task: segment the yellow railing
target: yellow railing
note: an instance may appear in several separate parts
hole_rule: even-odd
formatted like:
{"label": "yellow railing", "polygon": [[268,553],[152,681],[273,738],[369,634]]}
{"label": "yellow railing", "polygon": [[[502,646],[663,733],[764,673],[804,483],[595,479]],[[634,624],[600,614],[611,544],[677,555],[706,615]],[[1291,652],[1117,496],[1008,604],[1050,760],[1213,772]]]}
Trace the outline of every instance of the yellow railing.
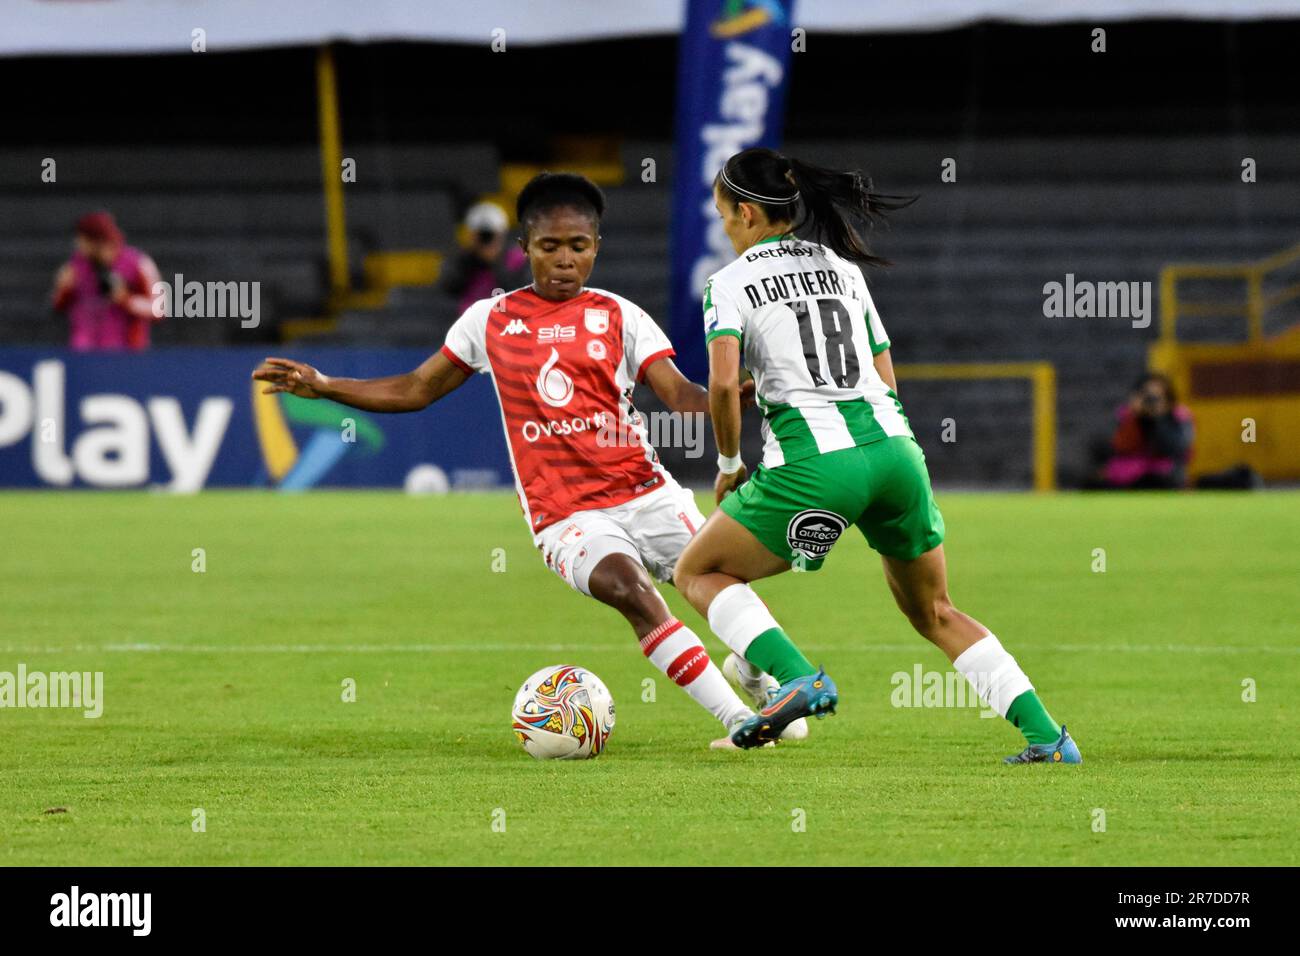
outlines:
{"label": "yellow railing", "polygon": [[[1177,320],[1182,316],[1244,316],[1247,321],[1249,341],[1258,343],[1263,337],[1263,318],[1268,311],[1300,295],[1300,283],[1293,283],[1271,294],[1264,294],[1264,280],[1268,274],[1300,260],[1300,244],[1257,262],[1233,264],[1217,264],[1177,263],[1163,267],[1160,276],[1161,302],[1161,340],[1175,342]],[[1239,280],[1245,283],[1244,300],[1195,302],[1180,301],[1178,283],[1182,280],[1204,280],[1209,279]]]}
{"label": "yellow railing", "polygon": [[329,267],[331,299],[337,301],[346,296],[350,286],[348,263],[345,205],[342,177],[342,153],[335,65],[332,48],[327,43],[318,49],[316,64],[319,134],[326,219],[327,258]]}
{"label": "yellow railing", "polygon": [[1056,449],[1057,431],[1055,366],[1049,362],[899,364],[895,369],[898,379],[958,380],[1025,379],[1031,383],[1033,408],[1033,472],[1034,490],[1042,492],[1056,490]]}

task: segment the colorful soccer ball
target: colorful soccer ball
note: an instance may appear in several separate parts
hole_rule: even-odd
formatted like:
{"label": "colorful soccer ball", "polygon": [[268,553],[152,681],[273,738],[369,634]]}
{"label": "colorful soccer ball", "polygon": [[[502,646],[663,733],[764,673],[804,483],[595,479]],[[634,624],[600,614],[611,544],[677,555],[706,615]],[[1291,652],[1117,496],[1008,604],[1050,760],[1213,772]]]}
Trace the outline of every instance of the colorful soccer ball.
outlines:
{"label": "colorful soccer ball", "polygon": [[569,665],[543,667],[528,678],[516,694],[512,710],[512,726],[517,737],[527,752],[536,759],[579,759],[597,756],[602,752],[614,727],[615,713],[612,696],[601,680],[588,670]]}

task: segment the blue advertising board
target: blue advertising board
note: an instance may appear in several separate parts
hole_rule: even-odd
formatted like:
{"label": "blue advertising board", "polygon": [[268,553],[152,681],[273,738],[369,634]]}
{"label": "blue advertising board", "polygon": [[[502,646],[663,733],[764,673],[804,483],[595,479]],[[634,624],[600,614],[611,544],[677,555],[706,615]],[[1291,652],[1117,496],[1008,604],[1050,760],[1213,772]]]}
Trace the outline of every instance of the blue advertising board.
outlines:
{"label": "blue advertising board", "polygon": [[678,351],[677,364],[690,379],[703,382],[707,376],[701,300],[708,277],[736,258],[713,204],[712,180],[730,156],[752,146],[777,147],[780,139],[793,42],[791,16],[792,0],[688,0],[687,18],[679,43],[672,236],[671,337]]}
{"label": "blue advertising board", "polygon": [[[208,487],[259,486],[298,490],[314,487],[402,486],[415,468],[427,477],[433,465],[453,488],[480,488],[513,485],[496,397],[486,376],[475,376],[427,410],[405,414],[378,414],[283,394],[269,395],[249,377],[266,353],[260,349],[168,349],[139,354],[87,354],[60,349],[0,348],[0,487],[159,488],[185,493]],[[420,350],[302,349],[279,352],[336,376],[375,377],[410,371],[429,356]]]}

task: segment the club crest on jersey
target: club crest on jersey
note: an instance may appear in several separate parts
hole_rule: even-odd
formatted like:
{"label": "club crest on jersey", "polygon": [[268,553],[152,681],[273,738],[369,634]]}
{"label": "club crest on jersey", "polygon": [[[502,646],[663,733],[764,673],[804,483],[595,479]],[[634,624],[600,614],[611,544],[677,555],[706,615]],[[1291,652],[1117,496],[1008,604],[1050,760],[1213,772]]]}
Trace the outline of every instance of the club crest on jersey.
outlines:
{"label": "club crest on jersey", "polygon": [[570,377],[557,367],[559,359],[558,351],[552,347],[549,359],[542,366],[536,380],[536,388],[543,401],[552,407],[565,407],[574,395],[574,383]]}
{"label": "club crest on jersey", "polygon": [[606,332],[609,324],[609,310],[588,308],[584,312],[584,322],[586,330],[590,333],[598,335]]}
{"label": "club crest on jersey", "polygon": [[512,319],[501,329],[500,336],[523,334],[531,334],[531,330],[526,325],[522,319]]}
{"label": "club crest on jersey", "polygon": [[848,523],[846,519],[832,512],[819,509],[808,509],[798,513],[790,520],[787,530],[787,543],[792,551],[809,559],[819,559],[825,557],[846,528]]}

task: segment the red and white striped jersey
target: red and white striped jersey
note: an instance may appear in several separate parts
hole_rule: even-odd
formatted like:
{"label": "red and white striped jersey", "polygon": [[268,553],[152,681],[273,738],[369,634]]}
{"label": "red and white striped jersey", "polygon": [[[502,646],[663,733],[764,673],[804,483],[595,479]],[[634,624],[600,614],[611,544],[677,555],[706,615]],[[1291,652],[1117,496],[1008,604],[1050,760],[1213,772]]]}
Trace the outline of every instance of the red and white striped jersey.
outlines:
{"label": "red and white striped jersey", "polygon": [[676,354],[666,336],[647,313],[621,295],[586,287],[576,297],[560,302],[548,301],[528,287],[476,302],[451,327],[441,353],[463,370],[490,374],[497,394],[521,506],[534,533],[577,511],[609,507],[628,501],[671,482],[647,436],[643,421],[631,402],[633,388],[654,361]]}

